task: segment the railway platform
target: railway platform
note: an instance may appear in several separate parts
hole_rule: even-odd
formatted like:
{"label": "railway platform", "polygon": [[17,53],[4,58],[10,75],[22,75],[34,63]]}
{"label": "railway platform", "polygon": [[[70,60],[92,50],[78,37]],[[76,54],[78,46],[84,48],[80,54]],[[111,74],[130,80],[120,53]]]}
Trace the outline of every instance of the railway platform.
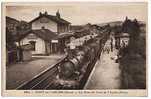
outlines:
{"label": "railway platform", "polygon": [[24,62],[13,64],[12,64],[8,66],[7,65],[6,76],[6,83],[7,89],[14,89],[18,87],[20,85],[28,81],[40,73],[48,68],[50,68],[50,66],[52,66],[57,63],[57,62],[65,57],[65,55],[51,55],[49,56],[34,56],[33,55],[32,60]]}
{"label": "railway platform", "polygon": [[[119,64],[117,63],[116,62],[118,50],[117,51],[114,47],[113,51],[110,51],[102,52],[100,58],[96,63],[92,71],[84,88],[84,89],[89,90],[93,89],[92,90],[96,89],[100,90],[107,89],[119,89],[120,87],[120,73]],[[108,40],[105,45],[104,48],[106,48],[110,47],[110,40]]]}

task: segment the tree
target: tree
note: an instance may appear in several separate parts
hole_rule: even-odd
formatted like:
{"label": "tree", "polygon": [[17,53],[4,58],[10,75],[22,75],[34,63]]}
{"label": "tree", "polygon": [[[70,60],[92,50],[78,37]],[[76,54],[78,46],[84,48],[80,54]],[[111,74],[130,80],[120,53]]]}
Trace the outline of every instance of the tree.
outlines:
{"label": "tree", "polygon": [[14,39],[12,33],[8,30],[10,29],[6,28],[6,48],[9,50],[16,48],[15,40]]}
{"label": "tree", "polygon": [[126,19],[123,24],[122,27],[122,31],[125,32],[126,32],[130,34],[130,38],[128,48],[129,46],[129,52],[133,53],[137,53],[138,52],[138,48],[139,44],[137,43],[139,38],[140,32],[140,26],[137,20],[138,19],[135,19],[132,21],[126,17]]}

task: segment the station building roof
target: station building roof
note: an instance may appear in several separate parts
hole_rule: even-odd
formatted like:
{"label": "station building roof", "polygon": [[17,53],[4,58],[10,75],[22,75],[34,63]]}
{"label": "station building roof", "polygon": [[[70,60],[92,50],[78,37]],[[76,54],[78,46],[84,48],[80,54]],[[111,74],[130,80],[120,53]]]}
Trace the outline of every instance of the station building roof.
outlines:
{"label": "station building roof", "polygon": [[22,40],[24,38],[29,34],[33,33],[34,34],[40,38],[46,41],[49,41],[53,39],[57,39],[58,35],[54,32],[51,31],[47,29],[38,29],[29,31],[25,34],[20,36],[18,40]]}

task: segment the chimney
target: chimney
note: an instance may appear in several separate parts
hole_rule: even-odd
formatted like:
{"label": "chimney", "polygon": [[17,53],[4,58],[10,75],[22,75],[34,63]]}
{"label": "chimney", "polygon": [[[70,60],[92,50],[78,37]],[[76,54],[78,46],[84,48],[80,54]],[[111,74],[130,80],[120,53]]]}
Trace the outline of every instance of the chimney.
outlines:
{"label": "chimney", "polygon": [[46,10],[44,14],[47,15],[48,15],[47,11]]}
{"label": "chimney", "polygon": [[59,18],[60,18],[60,16],[59,9],[56,13],[56,17]]}
{"label": "chimney", "polygon": [[128,17],[126,15],[126,20],[128,20]]}
{"label": "chimney", "polygon": [[43,13],[39,12],[39,16],[43,15],[41,14]]}

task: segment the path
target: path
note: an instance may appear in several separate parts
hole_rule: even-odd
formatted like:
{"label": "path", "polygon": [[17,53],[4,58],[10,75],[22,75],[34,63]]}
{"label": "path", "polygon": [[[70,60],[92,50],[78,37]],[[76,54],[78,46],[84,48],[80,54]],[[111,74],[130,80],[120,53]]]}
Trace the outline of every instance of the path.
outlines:
{"label": "path", "polygon": [[[95,66],[94,67],[88,80],[86,84],[84,89],[119,89],[120,87],[120,73],[119,64],[115,62],[117,54],[118,51],[115,49],[114,48],[113,52],[109,52],[109,54],[106,52],[102,53],[101,58],[100,56],[100,60],[97,61]],[[105,45],[105,47],[110,47],[110,40],[108,40]]]}

